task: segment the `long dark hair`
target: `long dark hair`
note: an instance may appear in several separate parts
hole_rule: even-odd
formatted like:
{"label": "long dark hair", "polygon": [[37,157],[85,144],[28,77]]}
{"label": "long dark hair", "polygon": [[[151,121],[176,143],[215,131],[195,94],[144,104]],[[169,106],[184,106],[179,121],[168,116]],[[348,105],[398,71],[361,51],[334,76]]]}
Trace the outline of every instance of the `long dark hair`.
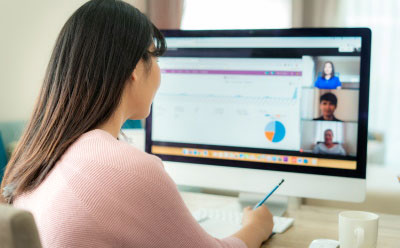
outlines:
{"label": "long dark hair", "polygon": [[329,61],[326,61],[323,65],[322,72],[322,76],[320,76],[324,79],[326,78],[324,77],[328,74],[325,74],[325,68],[326,64],[330,64],[332,68],[332,71],[330,75],[330,78],[333,78],[335,75],[335,71],[333,62]]}
{"label": "long dark hair", "polygon": [[[2,193],[6,202],[11,203],[16,196],[35,188],[42,182],[68,147],[78,139],[82,134],[95,128],[109,119],[120,103],[123,90],[129,77],[141,58],[146,64],[151,64],[150,56],[161,56],[166,49],[165,40],[159,30],[137,8],[118,0],[92,0],[80,7],[68,20],[62,29],[58,37],[47,69],[42,88],[31,118],[6,168],[4,177],[1,185]],[[154,43],[156,48],[149,52],[149,47]]]}

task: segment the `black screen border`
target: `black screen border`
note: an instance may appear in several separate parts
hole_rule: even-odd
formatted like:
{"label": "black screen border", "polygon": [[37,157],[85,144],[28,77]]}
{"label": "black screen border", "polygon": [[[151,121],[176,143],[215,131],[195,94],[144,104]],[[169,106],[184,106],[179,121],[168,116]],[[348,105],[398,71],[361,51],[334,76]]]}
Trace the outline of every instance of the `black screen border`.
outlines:
{"label": "black screen border", "polygon": [[[357,166],[356,170],[351,170],[301,166],[292,166],[277,164],[268,164],[268,166],[261,162],[254,162],[238,161],[177,156],[154,154],[166,161],[202,164],[209,164],[219,166],[235,167],[266,170],[311,174],[366,179],[367,151],[369,94],[370,65],[371,49],[371,30],[368,28],[294,28],[292,29],[249,30],[161,30],[165,37],[219,37],[224,38],[233,37],[361,37],[361,53],[359,103],[358,130],[357,154],[356,158]],[[153,143],[151,134],[152,124],[152,110],[147,118],[145,128],[146,130],[145,151],[150,154]]]}

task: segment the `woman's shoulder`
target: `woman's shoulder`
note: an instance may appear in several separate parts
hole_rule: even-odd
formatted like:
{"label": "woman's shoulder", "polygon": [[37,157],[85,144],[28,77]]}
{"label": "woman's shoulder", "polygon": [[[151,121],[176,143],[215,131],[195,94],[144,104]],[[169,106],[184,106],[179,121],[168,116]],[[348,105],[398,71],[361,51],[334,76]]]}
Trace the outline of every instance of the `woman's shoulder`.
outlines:
{"label": "woman's shoulder", "polygon": [[125,171],[131,171],[155,167],[156,169],[163,166],[161,160],[157,157],[144,152],[123,141],[120,141],[116,139],[110,134],[105,131],[99,129],[95,129],[84,134],[70,147],[60,160],[73,162],[71,164],[80,164],[85,167],[89,167],[93,166],[97,168],[105,167],[109,170],[115,169]]}
{"label": "woman's shoulder", "polygon": [[[169,184],[168,177],[161,160],[157,157],[146,153],[122,141],[117,140],[111,135],[101,130],[93,130],[81,136],[69,149],[60,160],[56,168],[62,175],[71,189],[81,199],[94,200],[92,198],[104,197],[103,201],[108,199],[106,195],[117,192],[121,192],[132,188],[134,184],[136,189],[140,190],[148,185],[147,183],[156,182],[160,184]],[[87,194],[92,196],[87,198]]]}
{"label": "woman's shoulder", "polygon": [[331,80],[338,81],[339,81],[339,77],[337,76],[333,76],[331,79]]}

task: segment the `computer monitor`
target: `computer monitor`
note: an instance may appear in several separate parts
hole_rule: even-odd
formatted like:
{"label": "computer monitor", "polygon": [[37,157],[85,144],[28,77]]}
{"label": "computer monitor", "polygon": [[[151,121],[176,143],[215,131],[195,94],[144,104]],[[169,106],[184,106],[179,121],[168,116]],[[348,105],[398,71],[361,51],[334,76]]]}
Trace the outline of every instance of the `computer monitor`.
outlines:
{"label": "computer monitor", "polygon": [[283,178],[285,182],[276,193],[289,196],[361,202],[365,197],[366,160],[371,31],[366,28],[319,28],[313,29],[189,31],[176,30],[164,31],[168,48],[166,54],[158,60],[161,70],[161,85],[152,105],[152,111],[146,122],[146,151],[161,157],[168,172],[178,185],[184,185],[265,194]]}

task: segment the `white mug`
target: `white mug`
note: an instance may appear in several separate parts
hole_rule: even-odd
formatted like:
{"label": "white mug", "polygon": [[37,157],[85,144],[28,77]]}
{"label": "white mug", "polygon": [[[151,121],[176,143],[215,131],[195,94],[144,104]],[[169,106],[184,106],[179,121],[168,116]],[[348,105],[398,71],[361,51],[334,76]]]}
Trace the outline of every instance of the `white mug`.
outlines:
{"label": "white mug", "polygon": [[378,222],[379,216],[373,213],[366,212],[360,211],[346,211],[339,213],[339,238],[340,248],[376,248],[377,239],[378,231]]}

